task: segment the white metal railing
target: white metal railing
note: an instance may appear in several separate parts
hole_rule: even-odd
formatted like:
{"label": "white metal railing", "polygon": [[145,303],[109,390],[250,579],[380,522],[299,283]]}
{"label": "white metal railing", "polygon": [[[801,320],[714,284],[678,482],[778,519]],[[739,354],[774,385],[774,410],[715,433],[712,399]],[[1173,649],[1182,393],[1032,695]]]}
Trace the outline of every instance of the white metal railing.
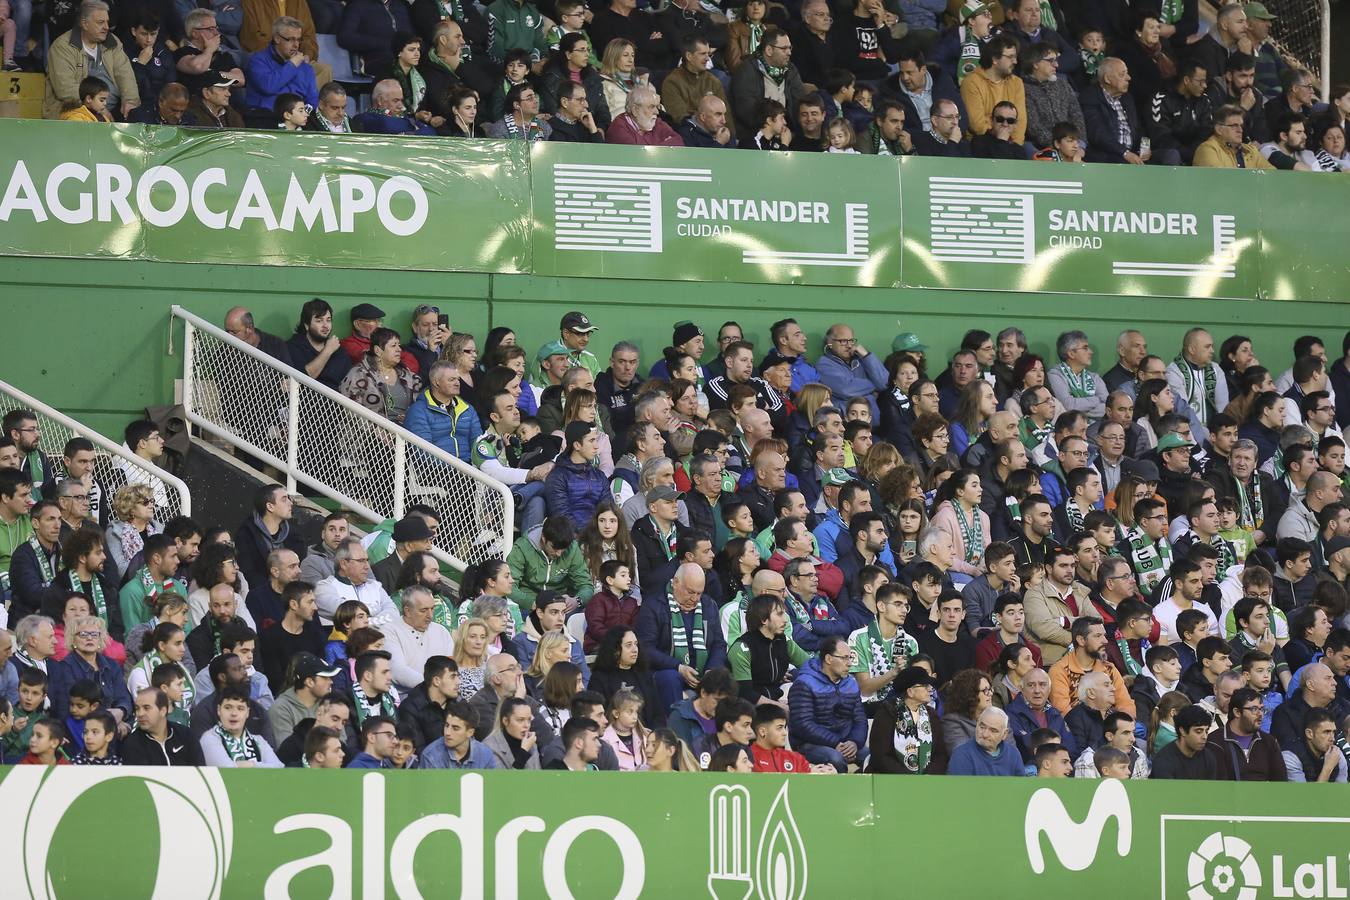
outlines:
{"label": "white metal railing", "polygon": [[[39,448],[48,459],[58,480],[66,475],[63,457],[64,449],[70,438],[81,437],[88,439],[95,447],[95,478],[110,492],[100,500],[108,512],[108,521],[112,520],[111,506],[114,490],[129,481],[142,481],[157,488],[156,518],[163,522],[175,516],[191,514],[191,496],[187,484],[160,467],[143,459],[91,428],[66,415],[8,383],[0,381],[0,417],[16,409],[28,409],[36,415],[40,431]],[[129,477],[128,468],[140,474]],[[50,500],[55,493],[45,493]]]}
{"label": "white metal railing", "polygon": [[509,488],[411,432],[312,379],[307,374],[283,364],[176,304],[171,314],[184,322],[183,404],[190,423],[284,473],[290,492],[300,482],[372,522],[401,518],[410,505],[421,502],[437,509],[442,519],[433,551],[441,560],[457,568],[507,553],[511,544],[514,508]]}

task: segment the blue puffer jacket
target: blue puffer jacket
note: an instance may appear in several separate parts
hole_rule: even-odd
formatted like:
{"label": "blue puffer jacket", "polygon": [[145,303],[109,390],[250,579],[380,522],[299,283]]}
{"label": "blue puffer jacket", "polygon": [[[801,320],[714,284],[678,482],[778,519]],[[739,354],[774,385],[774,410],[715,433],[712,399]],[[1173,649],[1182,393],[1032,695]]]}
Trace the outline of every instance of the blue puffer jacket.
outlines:
{"label": "blue puffer jacket", "polygon": [[408,430],[467,463],[471,462],[471,445],[483,431],[478,415],[472,407],[459,397],[455,398],[451,406],[444,406],[434,400],[428,388],[420,394],[408,409],[404,423]]}
{"label": "blue puffer jacket", "polygon": [[861,748],[867,738],[867,722],[861,700],[859,685],[852,674],[836,684],[821,670],[819,658],[811,658],[799,671],[789,695],[789,734],[792,745],[799,749],[804,743],[833,747],[844,741],[851,741]]}
{"label": "blue puffer jacket", "polygon": [[578,532],[586,527],[600,502],[610,498],[609,482],[599,468],[588,463],[574,463],[568,455],[564,454],[557,459],[553,469],[544,482],[547,511],[550,516],[565,515],[571,519]]}

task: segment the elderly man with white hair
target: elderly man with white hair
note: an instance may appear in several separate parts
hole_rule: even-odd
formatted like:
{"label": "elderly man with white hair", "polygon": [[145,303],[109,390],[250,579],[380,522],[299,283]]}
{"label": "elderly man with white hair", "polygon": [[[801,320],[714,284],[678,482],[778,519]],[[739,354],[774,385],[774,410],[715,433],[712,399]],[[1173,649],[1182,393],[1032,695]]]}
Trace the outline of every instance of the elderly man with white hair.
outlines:
{"label": "elderly man with white hair", "polygon": [[416,119],[406,108],[402,85],[396,79],[388,78],[377,82],[372,89],[371,102],[372,108],[352,119],[355,131],[373,134],[435,136],[435,131],[428,125]]}
{"label": "elderly man with white hair", "polygon": [[975,739],[959,746],[952,754],[948,767],[948,775],[1015,776],[1021,776],[1025,773],[1021,756],[1012,744],[1004,742],[1009,730],[1008,716],[1003,710],[992,706],[984,710],[977,721]]}
{"label": "elderly man with white hair", "polygon": [[642,654],[653,673],[664,709],[653,711],[655,721],[663,721],[669,708],[681,700],[686,689],[696,690],[703,674],[709,669],[727,666],[727,647],[720,623],[718,606],[713,598],[705,594],[705,573],[699,565],[691,562],[679,566],[669,584],[645,586],[643,593],[644,601],[635,620],[634,630],[642,648]]}
{"label": "elderly man with white hair", "polygon": [[670,126],[659,118],[661,103],[660,97],[655,89],[647,85],[638,85],[628,93],[625,113],[614,120],[606,131],[607,143],[643,146],[684,146],[684,141]]}
{"label": "elderly man with white hair", "polygon": [[55,119],[60,116],[65,103],[81,103],[79,86],[84,77],[96,77],[105,83],[109,90],[108,110],[120,113],[122,120],[141,102],[134,70],[120,40],[111,33],[109,5],[101,0],[85,0],[80,6],[75,27],[54,39],[47,54],[44,118]]}

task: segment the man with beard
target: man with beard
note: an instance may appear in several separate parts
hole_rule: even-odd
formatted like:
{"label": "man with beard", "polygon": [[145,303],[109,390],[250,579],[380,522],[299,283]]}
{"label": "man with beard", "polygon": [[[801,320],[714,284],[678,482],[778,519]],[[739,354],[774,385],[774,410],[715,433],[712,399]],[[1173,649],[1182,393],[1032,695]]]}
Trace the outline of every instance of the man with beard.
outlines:
{"label": "man with beard", "polygon": [[351,359],[341,349],[340,341],[333,332],[333,311],[329,302],[315,297],[303,305],[295,332],[287,342],[293,363],[311,377],[336,391],[351,367]]}

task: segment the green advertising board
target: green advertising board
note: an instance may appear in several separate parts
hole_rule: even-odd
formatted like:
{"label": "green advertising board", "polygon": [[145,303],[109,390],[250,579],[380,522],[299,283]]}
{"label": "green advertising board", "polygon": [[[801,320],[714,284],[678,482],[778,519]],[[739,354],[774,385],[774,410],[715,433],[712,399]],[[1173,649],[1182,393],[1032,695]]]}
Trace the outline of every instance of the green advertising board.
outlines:
{"label": "green advertising board", "polygon": [[899,283],[898,173],[887,159],[803,153],[766,154],[702,149],[612,147],[548,143],[534,145],[531,158],[535,221],[535,270],[537,274],[694,281],[889,287]]}
{"label": "green advertising board", "polygon": [[904,240],[903,276],[906,286],[969,290],[1073,292],[1227,298],[1257,297],[1260,290],[1260,207],[1256,191],[1234,191],[1231,172],[1202,169],[1169,169],[1141,172],[1129,166],[1034,165],[1007,161],[971,161],[954,167],[948,159],[906,157],[901,161]]}
{"label": "green advertising board", "polygon": [[716,900],[921,897],[1065,897],[1239,900],[1292,897],[1344,898],[1350,882],[1350,817],[1343,816],[1350,793],[1344,785],[1106,781],[863,776],[718,776],[698,774],[397,772],[21,766],[4,771],[0,787],[0,866],[6,874],[6,900],[101,897],[215,898],[560,898],[712,897]]}
{"label": "green advertising board", "polygon": [[259,131],[212,131],[134,126],[74,129],[66,122],[17,121],[4,124],[0,173],[0,254],[94,257],[182,262],[499,272],[529,271],[528,159],[520,142],[457,141]]}

